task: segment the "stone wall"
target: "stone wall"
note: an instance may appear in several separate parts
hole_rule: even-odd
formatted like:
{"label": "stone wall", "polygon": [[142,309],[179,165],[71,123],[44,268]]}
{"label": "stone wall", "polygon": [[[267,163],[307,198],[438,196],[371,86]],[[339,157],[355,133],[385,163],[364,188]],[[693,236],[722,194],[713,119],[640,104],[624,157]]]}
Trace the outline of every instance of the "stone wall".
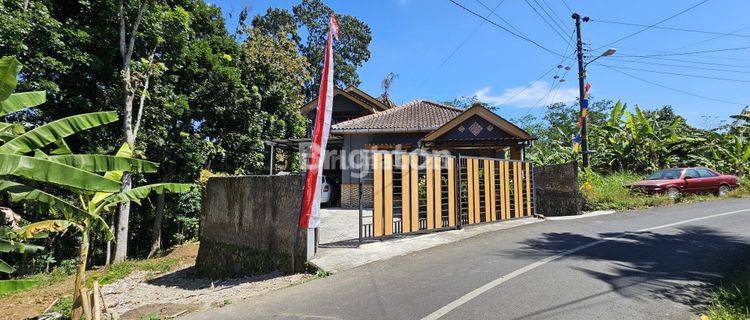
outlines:
{"label": "stone wall", "polygon": [[[343,208],[358,208],[359,204],[359,184],[341,184],[341,197],[340,206]],[[362,204],[364,208],[372,208],[373,202],[373,188],[372,184],[363,184],[363,195]]]}
{"label": "stone wall", "polygon": [[[288,271],[291,267],[292,248],[297,227],[301,196],[304,186],[304,175],[287,175],[285,176],[249,176],[213,177],[209,179],[202,205],[200,243],[195,269],[198,275],[211,278],[234,277],[267,273],[276,270]],[[303,231],[298,245],[295,262],[297,270],[303,270],[305,259],[305,235]]]}
{"label": "stone wall", "polygon": [[536,188],[536,213],[546,216],[557,216],[576,215],[581,213],[583,202],[578,183],[578,168],[576,162],[566,163],[567,164],[542,166],[534,167],[534,180]]}

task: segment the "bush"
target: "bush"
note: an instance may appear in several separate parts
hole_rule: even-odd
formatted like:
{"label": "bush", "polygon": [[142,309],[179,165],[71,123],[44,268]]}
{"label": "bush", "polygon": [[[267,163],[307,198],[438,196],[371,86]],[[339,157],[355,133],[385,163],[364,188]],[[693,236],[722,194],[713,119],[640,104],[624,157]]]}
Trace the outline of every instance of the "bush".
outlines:
{"label": "bush", "polygon": [[707,314],[711,320],[729,320],[750,319],[750,273],[745,272],[722,284],[718,289],[713,292],[710,305],[707,310]]}
{"label": "bush", "polygon": [[668,196],[662,195],[648,195],[632,191],[624,185],[641,180],[642,176],[627,172],[619,172],[604,176],[588,170],[585,175],[581,184],[582,192],[586,200],[584,206],[584,210],[588,211],[595,210],[622,210],[635,209],[668,204],[673,202]]}

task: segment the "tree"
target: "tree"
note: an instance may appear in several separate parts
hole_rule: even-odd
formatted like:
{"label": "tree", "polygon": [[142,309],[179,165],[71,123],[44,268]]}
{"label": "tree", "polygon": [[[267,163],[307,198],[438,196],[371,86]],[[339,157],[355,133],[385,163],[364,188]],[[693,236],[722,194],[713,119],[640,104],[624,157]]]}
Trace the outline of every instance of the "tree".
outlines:
{"label": "tree", "polygon": [[[304,0],[299,4],[292,7],[292,14],[283,9],[269,9],[265,15],[255,17],[252,22],[254,28],[264,34],[276,37],[283,37],[295,42],[299,52],[311,66],[310,73],[311,77],[304,84],[305,101],[309,100],[318,94],[318,88],[322,74],[323,60],[329,21],[332,9],[319,0]],[[357,71],[370,57],[369,45],[372,39],[370,27],[362,21],[352,16],[337,13],[336,17],[339,27],[339,40],[334,43],[333,54],[335,66],[334,71],[334,78],[338,87],[357,86],[360,82]],[[293,28],[292,20],[297,26]],[[303,41],[300,35],[305,36]]]}
{"label": "tree", "polygon": [[232,103],[226,104],[214,104],[210,112],[206,112],[206,120],[202,125],[202,130],[212,137],[215,144],[226,152],[225,156],[211,164],[215,171],[250,174],[265,172],[264,155],[264,141],[276,138],[302,137],[305,133],[306,121],[299,112],[299,107],[304,104],[303,85],[309,77],[306,60],[298,54],[295,43],[285,37],[275,37],[262,30],[250,29],[246,40],[243,44],[237,71],[229,70],[222,77],[228,77],[226,86],[239,98]]}
{"label": "tree", "polygon": [[[81,233],[81,242],[79,248],[79,257],[74,293],[74,309],[71,318],[78,319],[81,314],[81,289],[85,281],[89,247],[89,236],[92,231],[107,233],[107,239],[112,237],[111,230],[102,216],[109,209],[122,203],[133,201],[138,202],[152,193],[185,192],[192,188],[191,184],[158,183],[122,191],[120,180],[124,172],[153,172],[159,167],[156,163],[132,158],[132,150],[126,142],[114,156],[91,154],[72,154],[63,139],[78,132],[117,121],[119,116],[114,112],[96,112],[67,117],[37,127],[28,131],[2,131],[7,134],[4,142],[0,145],[0,192],[9,194],[12,201],[36,202],[44,204],[51,211],[62,213],[64,219],[39,222],[27,226],[24,235],[28,238],[39,232],[50,231],[64,231],[71,226]],[[45,101],[44,92],[12,93],[17,83],[17,76],[22,66],[15,58],[5,57],[0,60],[0,116],[37,106]],[[39,184],[54,186],[53,190],[66,190],[80,199],[78,205],[71,202],[64,196],[57,195],[40,188]],[[8,128],[20,125],[12,123],[4,123],[3,127]],[[51,145],[57,144],[58,148],[46,149]],[[50,155],[45,154],[44,149],[52,151]],[[28,180],[35,184],[25,184]],[[15,180],[5,180],[9,177]]]}

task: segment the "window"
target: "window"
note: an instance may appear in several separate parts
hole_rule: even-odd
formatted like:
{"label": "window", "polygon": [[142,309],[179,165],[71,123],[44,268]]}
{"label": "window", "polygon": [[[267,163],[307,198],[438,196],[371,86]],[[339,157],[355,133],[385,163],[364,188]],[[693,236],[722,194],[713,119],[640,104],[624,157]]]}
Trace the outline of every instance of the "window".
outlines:
{"label": "window", "polygon": [[684,177],[699,178],[700,176],[696,170],[694,169],[689,169],[687,170],[686,171]]}
{"label": "window", "polygon": [[705,168],[699,168],[701,169],[696,169],[701,178],[715,177],[718,175],[713,172]]}

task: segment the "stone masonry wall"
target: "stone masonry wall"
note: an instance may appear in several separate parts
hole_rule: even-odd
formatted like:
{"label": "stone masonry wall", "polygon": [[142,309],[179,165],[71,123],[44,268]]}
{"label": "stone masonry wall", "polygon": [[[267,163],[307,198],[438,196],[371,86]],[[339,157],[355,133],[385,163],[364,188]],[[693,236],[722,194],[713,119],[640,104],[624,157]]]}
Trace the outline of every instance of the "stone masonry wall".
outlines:
{"label": "stone masonry wall", "polygon": [[[285,176],[249,176],[215,177],[209,179],[202,205],[200,243],[195,269],[198,275],[211,278],[234,277],[267,273],[276,270],[288,271],[291,267],[292,248],[297,227],[301,196],[304,186],[304,175],[287,175]],[[303,231],[297,249],[295,262],[297,270],[304,268],[305,236]]]}
{"label": "stone masonry wall", "polygon": [[[359,184],[341,184],[341,197],[340,206],[343,208],[358,208],[359,204],[358,194],[359,188]],[[363,195],[362,204],[364,208],[371,208],[373,204],[373,186],[370,184],[363,184]]]}
{"label": "stone masonry wall", "polygon": [[583,198],[580,192],[578,182],[578,168],[576,162],[571,162],[565,164],[534,167],[534,179],[536,188],[536,213],[546,216],[557,216],[576,215],[581,213],[583,202]]}

